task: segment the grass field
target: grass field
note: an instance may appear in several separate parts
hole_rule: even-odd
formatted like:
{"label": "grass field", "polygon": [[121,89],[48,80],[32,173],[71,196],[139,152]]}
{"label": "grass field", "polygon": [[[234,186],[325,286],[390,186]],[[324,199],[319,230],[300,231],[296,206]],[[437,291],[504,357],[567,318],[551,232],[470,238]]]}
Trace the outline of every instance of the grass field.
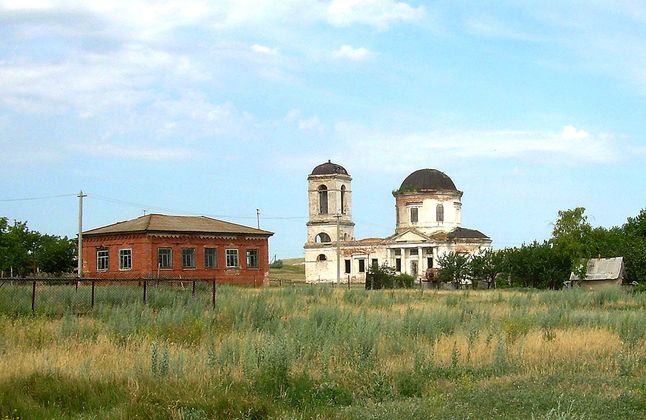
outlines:
{"label": "grass field", "polygon": [[273,284],[278,282],[287,283],[305,283],[305,271],[304,258],[294,258],[292,259],[283,259],[283,264],[282,268],[270,268],[269,273],[270,282]]}
{"label": "grass field", "polygon": [[187,419],[228,418],[512,418],[545,419],[646,418],[646,370],[644,342],[646,331],[646,294],[630,295],[621,290],[583,291],[371,291],[301,285],[256,289],[220,287],[215,310],[206,299],[184,299],[181,290],[167,290],[160,304],[144,305],[123,290],[125,305],[115,297],[83,315],[57,315],[44,309],[29,316],[12,314],[7,285],[0,292],[0,344],[0,418],[164,418]]}

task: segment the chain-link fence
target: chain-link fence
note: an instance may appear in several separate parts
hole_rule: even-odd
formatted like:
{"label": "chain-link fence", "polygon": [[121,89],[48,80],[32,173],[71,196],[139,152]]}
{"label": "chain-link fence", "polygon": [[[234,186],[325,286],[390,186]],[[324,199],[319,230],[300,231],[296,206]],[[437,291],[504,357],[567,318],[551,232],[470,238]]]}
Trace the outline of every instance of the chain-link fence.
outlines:
{"label": "chain-link fence", "polygon": [[150,279],[91,279],[85,278],[81,280],[74,278],[5,278],[0,280],[0,314],[22,314],[39,313],[43,314],[80,313],[91,311],[96,305],[115,305],[138,304],[160,307],[188,304],[215,307],[218,286],[215,278],[185,279],[168,278]]}

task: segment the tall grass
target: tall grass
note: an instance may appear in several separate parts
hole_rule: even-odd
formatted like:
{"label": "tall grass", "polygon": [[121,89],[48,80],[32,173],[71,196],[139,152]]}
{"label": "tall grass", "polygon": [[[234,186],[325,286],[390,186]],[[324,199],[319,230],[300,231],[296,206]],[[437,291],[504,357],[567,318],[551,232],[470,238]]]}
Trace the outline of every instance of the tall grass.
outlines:
{"label": "tall grass", "polygon": [[[646,311],[640,297],[617,291],[586,292],[582,291],[436,291],[423,294],[413,290],[381,291],[303,286],[265,289],[218,288],[217,305],[212,309],[205,289],[205,299],[193,299],[186,290],[159,290],[154,301],[143,304],[136,289],[121,291],[123,295],[103,296],[95,308],[81,314],[69,311],[55,312],[70,301],[65,293],[52,306],[24,316],[12,311],[0,319],[0,417],[201,418],[304,417],[335,418],[392,417],[396,416],[455,417],[489,416],[551,418],[560,414],[578,417],[601,417],[616,413],[635,418],[645,415],[644,392]],[[88,400],[84,408],[64,400],[63,392],[74,392]],[[38,380],[47,386],[32,385]]]}

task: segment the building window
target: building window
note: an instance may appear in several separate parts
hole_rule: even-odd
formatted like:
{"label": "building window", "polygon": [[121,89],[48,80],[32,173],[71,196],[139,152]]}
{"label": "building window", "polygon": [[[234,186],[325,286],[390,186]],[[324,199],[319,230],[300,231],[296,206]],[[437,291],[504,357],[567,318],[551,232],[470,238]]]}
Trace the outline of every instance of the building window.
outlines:
{"label": "building window", "polygon": [[401,262],[401,258],[396,258],[395,261],[395,271],[397,272],[401,272],[402,270],[401,271],[402,266]]}
{"label": "building window", "polygon": [[433,257],[427,257],[427,267],[429,268],[433,268]]}
{"label": "building window", "polygon": [[328,258],[324,255],[326,254],[319,254],[317,257],[317,261],[326,261],[327,259]]}
{"label": "building window", "polygon": [[439,222],[443,222],[444,220],[444,209],[443,204],[438,204],[436,207],[436,221]]}
{"label": "building window", "polygon": [[416,207],[412,207],[414,208],[410,208],[410,222],[414,224],[418,222],[418,208]]}
{"label": "building window", "polygon": [[351,260],[347,259],[345,261],[345,269],[344,273],[346,274],[350,274],[351,272]]}
{"label": "building window", "polygon": [[359,265],[358,270],[360,273],[364,273],[365,271],[365,259],[359,259],[358,262]]}
{"label": "building window", "polygon": [[163,269],[168,269],[172,268],[172,249],[170,248],[159,248],[158,251],[158,268]]}
{"label": "building window", "polygon": [[378,259],[374,258],[373,258],[371,262],[371,264],[374,269],[378,268]]}
{"label": "building window", "polygon": [[319,209],[319,214],[328,214],[328,190],[326,186],[322,185],[318,187]]}
{"label": "building window", "polygon": [[409,255],[412,256],[418,256],[418,250],[417,248],[413,248],[409,250]]}
{"label": "building window", "polygon": [[182,267],[185,268],[195,268],[196,266],[196,261],[195,254],[196,256],[195,248],[183,248],[182,251]]}
{"label": "building window", "polygon": [[345,186],[341,186],[340,196],[341,200],[340,199],[341,207],[341,214],[345,214],[346,213],[345,206],[345,200],[346,188]]}
{"label": "building window", "polygon": [[246,251],[246,267],[249,268],[258,268],[259,266],[259,261],[258,250],[256,249],[251,249]]}
{"label": "building window", "polygon": [[123,249],[119,250],[119,266],[120,270],[128,270],[132,269],[132,250],[130,249]]}
{"label": "building window", "polygon": [[214,248],[205,248],[204,253],[204,267],[207,268],[215,268],[216,266],[216,249]]}
{"label": "building window", "polygon": [[109,268],[109,252],[107,248],[102,248],[97,250],[97,271],[107,271]]}
{"label": "building window", "polygon": [[320,233],[316,236],[315,241],[318,243],[327,243],[331,242],[331,239],[329,235],[325,233],[321,232],[323,233]]}
{"label": "building window", "polygon": [[226,267],[229,268],[235,268],[239,267],[238,249],[226,249],[225,253],[226,259]]}

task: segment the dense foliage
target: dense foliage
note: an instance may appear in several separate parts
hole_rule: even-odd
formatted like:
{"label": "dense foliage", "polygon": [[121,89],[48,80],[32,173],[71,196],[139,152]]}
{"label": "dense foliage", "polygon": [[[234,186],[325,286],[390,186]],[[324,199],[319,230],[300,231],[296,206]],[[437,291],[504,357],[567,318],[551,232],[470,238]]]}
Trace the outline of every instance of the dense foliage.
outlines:
{"label": "dense foliage", "polygon": [[413,276],[403,273],[396,273],[394,268],[385,265],[381,266],[373,266],[369,268],[366,277],[365,289],[382,289],[405,288],[410,288],[414,286],[415,279]]}
{"label": "dense foliage", "polygon": [[587,259],[598,257],[607,258],[623,256],[628,282],[646,282],[646,209],[641,210],[638,216],[628,219],[624,226],[611,228],[597,227],[593,228],[588,221],[584,208],[579,207],[571,210],[559,211],[550,240],[540,243],[536,241],[516,247],[493,251],[487,250],[472,256],[464,254],[449,253],[441,257],[439,261],[442,268],[439,274],[441,280],[458,286],[469,280],[476,286],[480,281],[490,287],[505,286],[559,289],[569,277],[570,273],[574,272],[581,276],[585,275],[586,265],[581,263]]}
{"label": "dense foliage", "polygon": [[26,222],[14,221],[12,226],[6,217],[0,217],[0,270],[5,277],[9,275],[20,276],[39,273],[61,274],[72,271],[75,266],[76,242],[67,238],[44,234],[29,229]]}

